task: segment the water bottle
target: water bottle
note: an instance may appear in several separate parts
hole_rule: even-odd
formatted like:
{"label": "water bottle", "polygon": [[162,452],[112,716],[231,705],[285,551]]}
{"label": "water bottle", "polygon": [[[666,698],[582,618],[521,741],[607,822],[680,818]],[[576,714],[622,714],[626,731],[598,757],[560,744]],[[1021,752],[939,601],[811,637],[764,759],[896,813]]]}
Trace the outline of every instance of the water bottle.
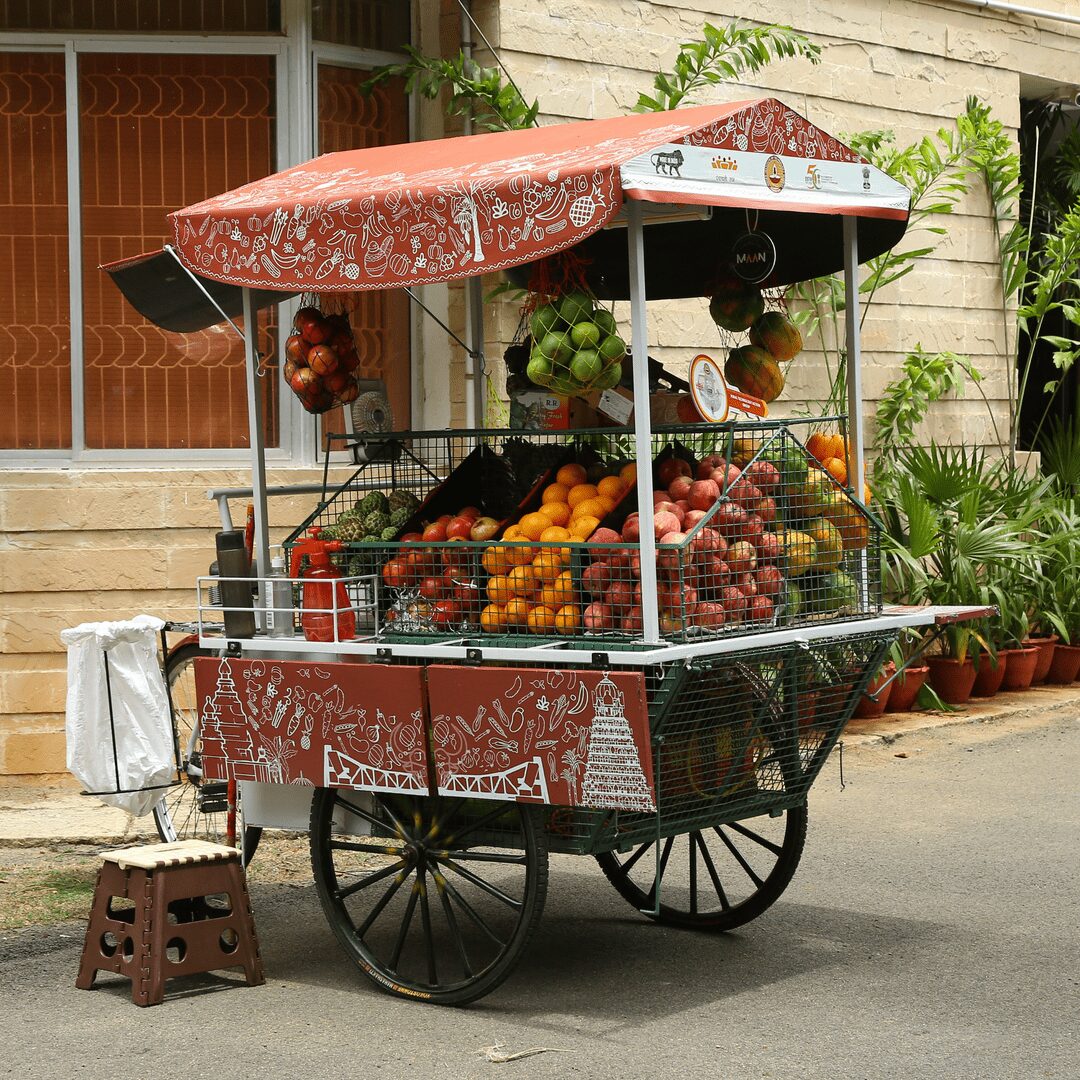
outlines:
{"label": "water bottle", "polygon": [[269,636],[277,638],[294,637],[293,594],[292,585],[286,574],[284,556],[277,556],[272,559],[272,567],[268,591],[267,630]]}
{"label": "water bottle", "polygon": [[[256,635],[256,624],[250,584],[242,580],[221,580],[219,588],[224,611],[225,637],[230,638],[250,638]],[[244,545],[244,534],[237,530],[221,531],[216,534],[216,545],[221,578],[243,579],[248,577],[250,572],[250,561]]]}

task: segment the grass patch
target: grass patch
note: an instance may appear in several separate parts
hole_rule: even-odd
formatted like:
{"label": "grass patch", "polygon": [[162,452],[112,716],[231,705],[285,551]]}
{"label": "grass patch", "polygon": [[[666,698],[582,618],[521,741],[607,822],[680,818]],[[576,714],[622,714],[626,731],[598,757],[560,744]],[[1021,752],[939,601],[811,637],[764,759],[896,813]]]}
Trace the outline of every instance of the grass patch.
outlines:
{"label": "grass patch", "polygon": [[0,929],[11,929],[88,918],[96,877],[96,869],[9,870],[0,875]]}

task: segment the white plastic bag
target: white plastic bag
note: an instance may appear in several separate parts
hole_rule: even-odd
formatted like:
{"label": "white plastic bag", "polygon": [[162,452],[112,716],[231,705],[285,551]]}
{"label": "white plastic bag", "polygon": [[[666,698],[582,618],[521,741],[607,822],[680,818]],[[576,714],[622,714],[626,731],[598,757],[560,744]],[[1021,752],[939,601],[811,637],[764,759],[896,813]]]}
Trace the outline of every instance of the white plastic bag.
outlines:
{"label": "white plastic bag", "polygon": [[[61,632],[61,639],[68,648],[68,684],[66,708],[67,764],[69,771],[102,802],[119,807],[138,817],[148,813],[165,793],[164,787],[146,790],[175,780],[175,765],[171,719],[166,688],[157,657],[157,639],[164,622],[143,614],[129,621],[88,623]],[[113,753],[114,730],[116,750],[115,764]],[[106,679],[106,653],[108,657],[108,683]]]}

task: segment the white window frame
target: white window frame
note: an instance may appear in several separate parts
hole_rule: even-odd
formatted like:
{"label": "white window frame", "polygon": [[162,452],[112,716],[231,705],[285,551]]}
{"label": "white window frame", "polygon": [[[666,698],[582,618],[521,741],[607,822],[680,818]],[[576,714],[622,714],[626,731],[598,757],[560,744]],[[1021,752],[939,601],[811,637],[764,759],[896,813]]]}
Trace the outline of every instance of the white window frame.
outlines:
{"label": "white window frame", "polygon": [[[275,58],[275,169],[280,171],[314,156],[317,108],[316,64],[322,60],[362,69],[405,60],[403,54],[312,41],[310,0],[282,0],[282,33],[254,35],[135,33],[109,35],[92,32],[8,32],[0,36],[0,52],[44,52],[64,55],[65,63],[71,407],[72,411],[71,448],[55,450],[0,449],[0,467],[19,468],[70,466],[80,468],[128,466],[242,466],[251,461],[249,448],[186,448],[92,449],[85,446],[85,415],[81,181],[79,145],[78,56],[91,53],[257,55]],[[316,418],[304,411],[293,394],[279,394],[278,446],[265,451],[270,465],[312,466],[318,459]],[[279,325],[287,326],[298,303],[294,300],[279,305]],[[415,120],[410,106],[409,139],[413,138]]]}

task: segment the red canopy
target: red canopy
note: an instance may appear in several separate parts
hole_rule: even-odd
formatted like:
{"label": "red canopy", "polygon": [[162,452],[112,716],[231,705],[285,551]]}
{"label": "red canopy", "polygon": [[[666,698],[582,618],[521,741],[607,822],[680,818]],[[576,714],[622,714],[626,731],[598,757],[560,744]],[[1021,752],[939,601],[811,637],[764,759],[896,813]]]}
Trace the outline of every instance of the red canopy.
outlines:
{"label": "red canopy", "polygon": [[293,292],[377,289],[441,282],[520,265],[580,243],[612,220],[627,199],[892,219],[901,234],[908,211],[907,190],[777,100],[770,98],[467,137],[356,150],[327,155],[171,214],[178,256],[200,277],[232,285]]}

